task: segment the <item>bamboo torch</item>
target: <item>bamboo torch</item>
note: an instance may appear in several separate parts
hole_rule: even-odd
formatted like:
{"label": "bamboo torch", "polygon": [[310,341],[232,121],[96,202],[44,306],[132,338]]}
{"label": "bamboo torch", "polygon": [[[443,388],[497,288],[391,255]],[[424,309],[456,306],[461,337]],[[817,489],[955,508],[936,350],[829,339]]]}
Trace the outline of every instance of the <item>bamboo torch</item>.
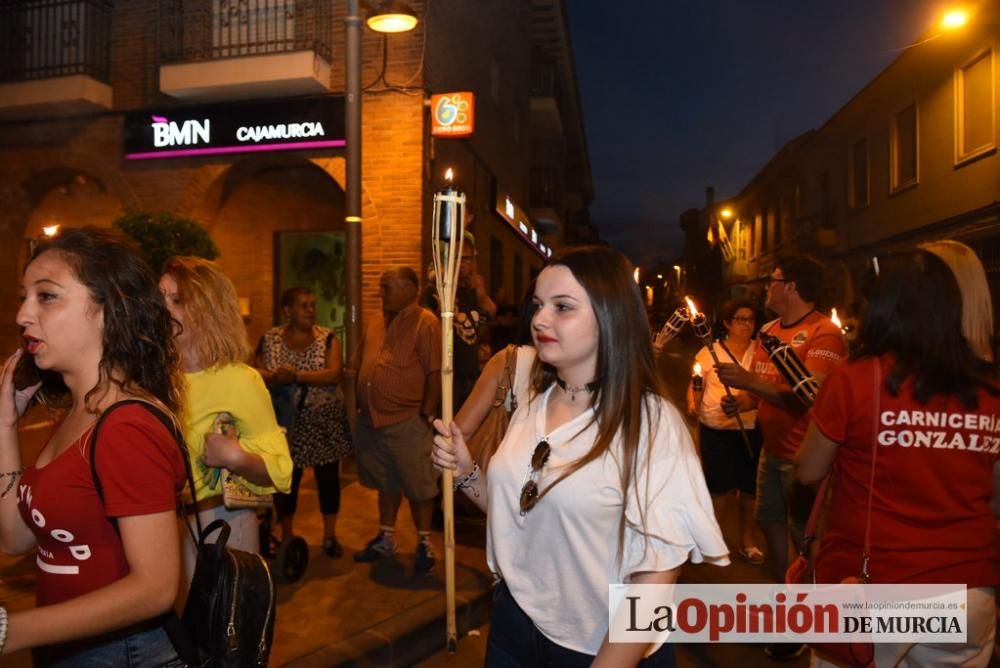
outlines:
{"label": "bamboo torch", "polygon": [[760,332],[760,343],[779,372],[791,388],[792,391],[805,407],[810,407],[814,403],[819,387],[814,377],[805,365],[798,357],[790,345],[771,335]]}
{"label": "bamboo torch", "polygon": [[665,345],[679,334],[682,329],[691,319],[691,315],[688,308],[682,306],[676,309],[657,334],[653,343],[655,351],[659,354]]}
{"label": "bamboo torch", "polygon": [[[690,315],[690,322],[696,334],[703,342],[709,351],[714,363],[718,365],[720,361],[715,351],[710,327],[704,314],[698,311],[690,297],[685,297]],[[735,416],[738,427],[751,460],[753,459],[753,450],[740,413],[736,412]],[[728,385],[723,383],[723,387],[727,396],[734,397]]]}
{"label": "bamboo torch", "polygon": [[[432,252],[442,329],[442,404],[442,421],[447,429],[453,419],[453,323],[458,273],[463,244],[466,196],[452,185],[453,172],[449,167],[446,173],[447,186],[444,191],[433,194]],[[453,474],[450,469],[444,469],[441,476],[444,524],[446,616],[446,641],[448,652],[455,653],[457,649],[457,632],[455,607],[455,552]]]}

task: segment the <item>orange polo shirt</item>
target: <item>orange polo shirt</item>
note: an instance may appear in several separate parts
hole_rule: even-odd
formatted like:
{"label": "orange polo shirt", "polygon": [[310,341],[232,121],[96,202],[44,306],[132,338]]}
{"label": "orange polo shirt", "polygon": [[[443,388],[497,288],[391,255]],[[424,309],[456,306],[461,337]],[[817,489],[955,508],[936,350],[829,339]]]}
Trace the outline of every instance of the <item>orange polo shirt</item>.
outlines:
{"label": "orange polo shirt", "polygon": [[424,397],[425,380],[428,374],[441,372],[441,324],[433,313],[415,303],[401,310],[388,325],[384,316],[377,316],[368,323],[362,347],[362,355],[357,380],[357,396],[363,419],[375,428],[399,423],[419,415]]}

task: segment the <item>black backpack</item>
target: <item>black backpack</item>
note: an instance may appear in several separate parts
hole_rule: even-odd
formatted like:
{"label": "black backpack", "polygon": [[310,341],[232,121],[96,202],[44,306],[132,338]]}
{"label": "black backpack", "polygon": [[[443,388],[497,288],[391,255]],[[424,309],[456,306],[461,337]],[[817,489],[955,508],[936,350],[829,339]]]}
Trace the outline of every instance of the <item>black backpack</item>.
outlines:
{"label": "black backpack", "polygon": [[[197,537],[189,530],[182,505],[178,503],[178,512],[190,532],[198,551],[196,565],[182,619],[172,611],[164,614],[163,625],[179,655],[191,666],[210,668],[243,668],[267,666],[273,636],[276,608],[276,586],[267,563],[260,555],[226,547],[231,530],[226,520],[216,520],[203,529],[196,512]],[[193,494],[194,483],[186,444],[174,421],[155,405],[141,400],[125,400],[116,403],[104,411],[95,426],[90,453],[91,474],[99,497],[104,502],[103,490],[97,473],[95,453],[99,428],[111,411],[125,405],[138,403],[154,415],[174,437],[182,453],[188,480]],[[218,530],[219,534],[216,543],[206,543],[205,539]],[[117,528],[114,518],[108,518]]]}
{"label": "black backpack", "polygon": [[[275,622],[276,587],[267,562],[258,554],[226,547],[231,528],[225,520],[217,519],[201,530],[196,567],[181,622],[196,650],[198,666],[239,667],[267,666]],[[218,530],[219,534],[216,543],[206,543],[205,539]]]}

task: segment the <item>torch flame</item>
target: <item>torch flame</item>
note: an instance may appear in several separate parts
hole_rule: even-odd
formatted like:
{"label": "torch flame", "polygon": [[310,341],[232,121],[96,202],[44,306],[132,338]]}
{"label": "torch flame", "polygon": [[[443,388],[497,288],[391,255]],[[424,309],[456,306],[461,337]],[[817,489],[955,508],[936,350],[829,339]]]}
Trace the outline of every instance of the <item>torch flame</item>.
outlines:
{"label": "torch flame", "polygon": [[702,367],[700,363],[699,362],[695,362],[693,366],[693,375],[698,377],[702,376]]}
{"label": "torch flame", "polygon": [[685,300],[688,306],[692,318],[698,315],[699,313],[694,303],[690,297],[685,297]]}
{"label": "torch flame", "polygon": [[453,172],[452,168],[449,167],[446,171],[445,176],[446,181],[447,181],[450,185],[453,180]]}
{"label": "torch flame", "polygon": [[50,238],[54,236],[58,233],[60,227],[59,223],[54,225],[48,226],[43,227],[42,231],[45,236]]}
{"label": "torch flame", "polygon": [[841,321],[838,316],[836,308],[832,308],[831,316],[831,320],[837,327],[842,329],[842,325]]}

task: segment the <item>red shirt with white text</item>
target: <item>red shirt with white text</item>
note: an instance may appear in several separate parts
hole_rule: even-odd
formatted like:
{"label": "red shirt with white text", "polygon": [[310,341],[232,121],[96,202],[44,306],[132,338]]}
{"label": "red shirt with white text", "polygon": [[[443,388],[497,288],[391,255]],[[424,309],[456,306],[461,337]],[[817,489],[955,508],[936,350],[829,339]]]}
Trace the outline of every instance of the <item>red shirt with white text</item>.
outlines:
{"label": "red shirt with white text", "polygon": [[150,514],[174,510],[186,479],[184,463],[176,441],[157,418],[140,405],[128,405],[114,410],[101,425],[96,453],[96,464],[105,499],[103,506],[94,485],[90,465],[90,431],[42,468],[28,467],[18,484],[18,510],[38,542],[36,561],[38,606],[49,605],[75,598],[113,583],[130,572],[120,538],[108,518]]}
{"label": "red shirt with white text", "polygon": [[840,365],[824,383],[811,414],[818,428],[829,439],[839,444],[831,479],[833,490],[817,560],[817,574],[825,583],[860,574],[871,474],[873,440],[878,444],[871,515],[871,580],[877,583],[963,583],[969,586],[991,586],[998,583],[993,518],[991,511],[992,469],[1000,454],[1000,398],[980,389],[978,408],[970,409],[953,396],[936,395],[925,405],[912,398],[912,379],[905,380],[896,398],[884,388],[892,363],[888,356],[881,359],[882,381],[876,410],[875,359],[865,358]]}

